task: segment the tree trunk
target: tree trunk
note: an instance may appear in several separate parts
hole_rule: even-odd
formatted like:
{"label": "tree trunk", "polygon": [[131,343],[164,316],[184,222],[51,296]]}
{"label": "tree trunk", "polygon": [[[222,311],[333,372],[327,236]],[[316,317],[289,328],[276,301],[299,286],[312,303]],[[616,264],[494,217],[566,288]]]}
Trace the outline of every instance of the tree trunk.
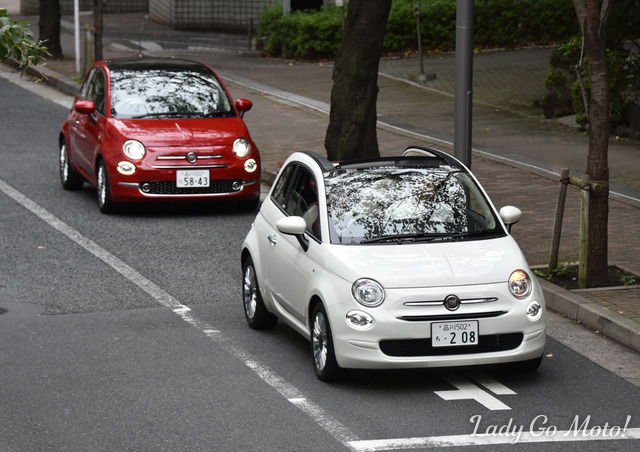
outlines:
{"label": "tree trunk", "polygon": [[44,45],[47,49],[53,59],[60,59],[64,58],[60,40],[61,26],[61,13],[60,0],[40,0],[39,5],[39,40],[44,41]]}
{"label": "tree trunk", "polygon": [[329,160],[340,160],[379,156],[376,127],[377,121],[376,105],[378,90],[377,81],[379,64],[387,22],[391,6],[391,0],[351,0],[348,5],[347,17],[341,45],[336,57],[333,74],[330,120],[325,139],[325,146]]}
{"label": "tree trunk", "polygon": [[607,67],[606,38],[605,28],[609,13],[609,0],[604,0],[601,10],[599,0],[574,0],[574,4],[583,33],[590,81],[590,89],[588,107],[589,131],[589,147],[586,172],[590,177],[592,185],[597,183],[602,189],[598,191],[591,190],[588,208],[588,238],[589,248],[587,258],[587,286],[607,285],[608,257],[608,201],[609,191],[608,144],[610,132],[610,120],[609,116],[610,102]]}

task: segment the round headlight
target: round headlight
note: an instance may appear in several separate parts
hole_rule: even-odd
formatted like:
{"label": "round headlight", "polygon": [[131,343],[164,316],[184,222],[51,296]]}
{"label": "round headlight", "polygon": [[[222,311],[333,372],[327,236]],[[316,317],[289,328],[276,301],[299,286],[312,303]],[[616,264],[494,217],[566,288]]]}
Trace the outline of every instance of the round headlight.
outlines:
{"label": "round headlight", "polygon": [[360,279],[354,282],[352,286],[352,295],[356,301],[364,306],[371,307],[376,307],[383,303],[385,296],[384,288],[377,282],[371,279],[365,279]]}
{"label": "round headlight", "polygon": [[234,141],[233,146],[233,151],[238,158],[244,158],[248,156],[251,150],[251,145],[245,138],[239,138]]}
{"label": "round headlight", "polygon": [[523,298],[527,296],[531,293],[532,289],[532,282],[529,276],[525,271],[521,270],[515,270],[510,276],[508,284],[510,292],[517,298]]}
{"label": "round headlight", "polygon": [[138,141],[134,140],[127,140],[123,145],[123,151],[125,155],[131,159],[135,160],[139,160],[143,158],[145,154],[145,148],[143,144]]}

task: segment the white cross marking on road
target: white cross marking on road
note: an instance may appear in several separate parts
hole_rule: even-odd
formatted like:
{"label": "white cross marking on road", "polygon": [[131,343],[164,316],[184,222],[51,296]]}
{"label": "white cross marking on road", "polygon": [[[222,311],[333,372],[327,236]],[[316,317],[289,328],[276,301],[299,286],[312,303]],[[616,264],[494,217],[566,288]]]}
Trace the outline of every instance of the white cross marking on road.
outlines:
{"label": "white cross marking on road", "polygon": [[[457,374],[447,374],[443,378],[458,389],[453,390],[433,391],[440,397],[445,400],[466,400],[473,399],[487,408],[491,410],[510,410],[511,408],[490,394],[474,384],[470,381]],[[475,374],[474,378],[494,393],[501,395],[512,394],[517,394],[498,382],[483,374]]]}

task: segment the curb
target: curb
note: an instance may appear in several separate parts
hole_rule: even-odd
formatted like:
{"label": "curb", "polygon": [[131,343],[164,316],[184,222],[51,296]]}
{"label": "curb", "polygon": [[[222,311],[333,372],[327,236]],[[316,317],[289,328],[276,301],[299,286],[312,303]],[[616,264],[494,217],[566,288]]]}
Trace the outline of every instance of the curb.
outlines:
{"label": "curb", "polygon": [[573,292],[555,285],[543,279],[538,278],[545,297],[546,307],[599,332],[604,335],[617,341],[635,350],[640,352],[640,337],[637,333],[637,323],[614,313],[591,301]]}

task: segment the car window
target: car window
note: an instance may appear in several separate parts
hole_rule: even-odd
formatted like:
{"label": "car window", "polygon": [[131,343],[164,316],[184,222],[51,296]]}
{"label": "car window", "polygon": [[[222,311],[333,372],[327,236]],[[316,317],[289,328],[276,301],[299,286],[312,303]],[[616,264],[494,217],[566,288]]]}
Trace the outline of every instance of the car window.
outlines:
{"label": "car window", "polygon": [[287,215],[294,216],[299,216],[305,219],[307,225],[307,229],[310,234],[320,239],[320,222],[318,221],[319,211],[317,188],[317,183],[312,173],[306,168],[299,165],[291,164],[285,167],[281,176],[275,186],[273,197],[274,201],[284,210]]}
{"label": "car window", "polygon": [[96,112],[97,112],[104,116],[105,112],[106,90],[106,81],[104,72],[98,68],[94,68],[87,78],[80,92],[80,97],[84,100],[93,101],[96,105]]}
{"label": "car window", "polygon": [[494,232],[505,233],[500,228],[493,211],[472,178],[466,173],[448,168],[393,168],[346,169],[327,176],[325,181],[331,238],[332,243],[359,243],[389,236],[442,235],[467,233]]}
{"label": "car window", "polygon": [[214,73],[210,72],[182,69],[183,70],[122,68],[111,70],[111,113],[114,118],[129,119],[160,119],[170,117],[227,117],[236,116],[231,101]]}
{"label": "car window", "polygon": [[288,190],[290,184],[297,165],[291,164],[280,170],[282,171],[274,188],[272,196],[274,202],[278,205],[283,209],[286,207],[286,202]]}

